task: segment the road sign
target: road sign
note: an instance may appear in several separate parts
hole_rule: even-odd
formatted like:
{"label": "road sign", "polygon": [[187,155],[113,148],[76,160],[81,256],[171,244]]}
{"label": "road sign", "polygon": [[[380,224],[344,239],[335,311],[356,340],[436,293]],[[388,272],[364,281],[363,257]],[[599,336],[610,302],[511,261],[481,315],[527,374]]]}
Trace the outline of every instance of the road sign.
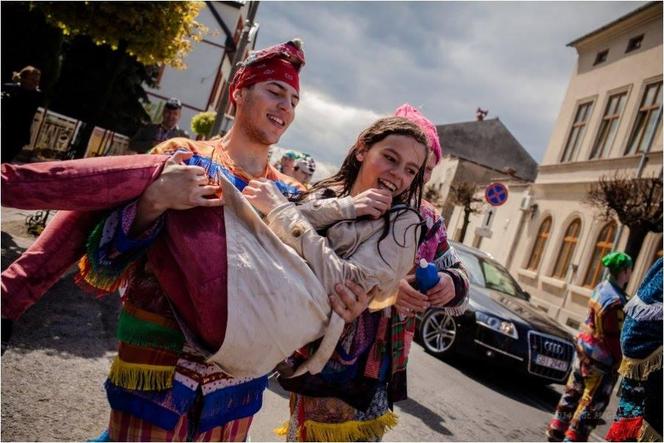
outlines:
{"label": "road sign", "polygon": [[499,182],[495,182],[488,185],[485,189],[485,199],[490,205],[495,206],[501,206],[507,201],[508,197],[508,190],[507,186]]}

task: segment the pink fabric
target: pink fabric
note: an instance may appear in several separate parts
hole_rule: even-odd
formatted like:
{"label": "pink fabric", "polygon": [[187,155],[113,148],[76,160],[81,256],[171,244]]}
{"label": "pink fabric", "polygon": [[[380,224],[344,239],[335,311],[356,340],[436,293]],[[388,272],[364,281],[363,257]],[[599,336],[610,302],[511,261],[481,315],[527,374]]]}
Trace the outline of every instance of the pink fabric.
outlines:
{"label": "pink fabric", "polygon": [[143,193],[147,187],[160,173],[167,156],[144,155],[137,155],[89,158],[73,160],[44,162],[21,165],[9,164],[2,164],[0,168],[2,188],[1,202],[2,206],[22,209],[39,210],[43,209],[62,210],[90,210],[107,209],[128,201]]}
{"label": "pink fabric", "polygon": [[109,209],[138,197],[159,174],[168,156],[144,155],[105,157],[76,160],[47,162],[22,165],[1,164],[2,205],[23,209],[42,209],[63,210],[56,214],[36,241],[13,263],[1,275],[2,316],[15,320],[33,304],[84,254],[86,241],[94,226],[105,213],[99,209]]}
{"label": "pink fabric", "polygon": [[442,155],[442,149],[437,131],[436,126],[414,107],[409,104],[404,104],[396,109],[394,115],[406,118],[419,125],[422,130],[425,134],[429,142],[429,146],[436,159],[436,164],[440,162]]}

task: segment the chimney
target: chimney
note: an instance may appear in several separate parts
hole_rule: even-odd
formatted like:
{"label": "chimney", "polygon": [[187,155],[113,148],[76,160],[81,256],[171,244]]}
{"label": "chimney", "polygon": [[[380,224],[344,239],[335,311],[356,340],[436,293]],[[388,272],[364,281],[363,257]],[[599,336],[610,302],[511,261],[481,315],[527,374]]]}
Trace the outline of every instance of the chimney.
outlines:
{"label": "chimney", "polygon": [[489,110],[484,110],[480,107],[478,107],[476,111],[476,120],[479,121],[483,121],[487,114],[488,114]]}

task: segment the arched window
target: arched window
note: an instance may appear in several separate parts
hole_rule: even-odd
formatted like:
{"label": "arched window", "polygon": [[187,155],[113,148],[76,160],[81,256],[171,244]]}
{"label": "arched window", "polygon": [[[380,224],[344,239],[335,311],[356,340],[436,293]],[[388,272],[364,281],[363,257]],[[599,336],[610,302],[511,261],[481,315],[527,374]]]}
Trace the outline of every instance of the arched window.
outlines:
{"label": "arched window", "polygon": [[564,279],[565,276],[576,247],[581,226],[581,220],[577,218],[570,223],[565,232],[555,265],[552,276],[557,278]]}
{"label": "arched window", "polygon": [[551,217],[547,217],[541,224],[527,265],[527,269],[532,270],[537,270],[539,266],[547,240],[550,234],[550,230],[552,221]]}
{"label": "arched window", "polygon": [[600,232],[597,238],[591,259],[584,280],[583,286],[590,288],[594,288],[600,281],[603,269],[601,262],[602,257],[603,257],[612,250],[616,226],[615,222],[609,222]]}

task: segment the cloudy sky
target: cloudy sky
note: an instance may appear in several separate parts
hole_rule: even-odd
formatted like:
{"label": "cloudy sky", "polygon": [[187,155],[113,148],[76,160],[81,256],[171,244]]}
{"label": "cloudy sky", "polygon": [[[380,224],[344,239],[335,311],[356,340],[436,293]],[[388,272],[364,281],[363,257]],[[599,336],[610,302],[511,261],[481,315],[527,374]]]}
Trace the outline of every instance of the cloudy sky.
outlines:
{"label": "cloudy sky", "polygon": [[419,107],[436,125],[473,120],[477,106],[490,110],[488,118],[499,117],[537,162],[541,161],[570,77],[576,61],[576,50],[565,46],[571,41],[641,6],[646,2],[297,2],[263,1],[259,6],[256,20],[260,25],[256,47],[261,48],[296,37],[303,38],[307,62],[301,74],[301,100],[293,123],[278,145],[311,153],[318,160],[338,165],[360,131],[378,117],[391,114],[398,105],[407,102]]}

